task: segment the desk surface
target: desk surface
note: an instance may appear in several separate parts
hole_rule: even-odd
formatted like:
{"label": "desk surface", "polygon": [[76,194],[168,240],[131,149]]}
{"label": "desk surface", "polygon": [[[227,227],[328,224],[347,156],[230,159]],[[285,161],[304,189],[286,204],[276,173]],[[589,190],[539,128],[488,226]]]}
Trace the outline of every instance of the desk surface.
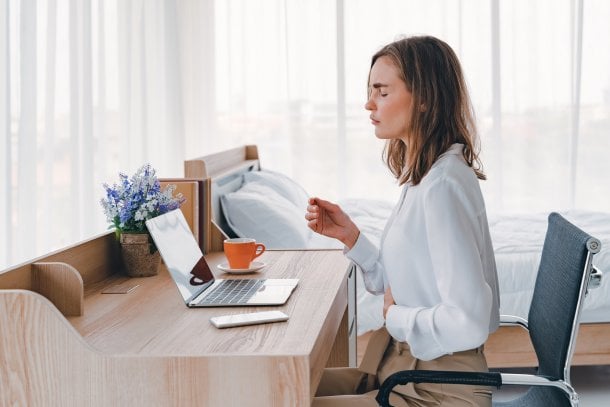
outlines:
{"label": "desk surface", "polygon": [[[192,386],[205,386],[209,401],[218,400],[219,395],[210,395],[212,387],[225,397],[230,394],[234,386],[259,386],[248,399],[251,405],[277,405],[278,396],[275,392],[280,390],[282,400],[291,400],[291,405],[308,405],[318,384],[347,305],[347,275],[349,263],[340,251],[267,251],[259,259],[267,264],[261,273],[239,276],[226,275],[215,267],[226,259],[220,252],[205,256],[216,276],[222,278],[299,278],[299,284],[285,305],[268,307],[187,308],[164,266],[158,276],[128,279],[141,285],[127,294],[101,294],[102,289],[127,279],[116,277],[88,286],[85,292],[84,316],[68,318],[73,327],[80,333],[88,346],[104,355],[110,355],[172,358],[174,364],[177,359],[188,358],[187,364],[198,360],[190,369],[207,373],[206,383],[200,383],[198,378]],[[211,325],[208,318],[218,315],[278,309],[290,316],[287,322],[231,328],[220,330]],[[239,399],[230,402],[231,394],[226,405],[239,405]],[[264,399],[260,403],[254,402],[257,398]]]}

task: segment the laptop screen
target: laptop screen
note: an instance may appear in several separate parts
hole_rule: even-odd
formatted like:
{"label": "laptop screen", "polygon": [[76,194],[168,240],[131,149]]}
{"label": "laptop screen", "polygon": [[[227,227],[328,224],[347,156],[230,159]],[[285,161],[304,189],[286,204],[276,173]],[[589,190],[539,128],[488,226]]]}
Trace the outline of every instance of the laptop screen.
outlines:
{"label": "laptop screen", "polygon": [[180,209],[177,209],[146,221],[147,227],[161,255],[166,266],[186,303],[214,282],[214,277]]}

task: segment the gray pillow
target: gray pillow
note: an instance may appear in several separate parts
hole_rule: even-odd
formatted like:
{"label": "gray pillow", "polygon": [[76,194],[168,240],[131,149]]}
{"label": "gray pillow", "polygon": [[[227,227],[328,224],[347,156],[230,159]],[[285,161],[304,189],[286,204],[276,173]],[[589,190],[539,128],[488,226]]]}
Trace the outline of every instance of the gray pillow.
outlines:
{"label": "gray pillow", "polygon": [[244,176],[244,183],[256,182],[269,187],[278,193],[278,194],[294,204],[298,208],[304,212],[308,203],[308,195],[304,188],[288,176],[278,172],[266,170],[248,172]]}
{"label": "gray pillow", "polygon": [[258,181],[245,182],[243,187],[236,191],[227,194],[221,197],[222,210],[229,226],[240,237],[246,237],[253,238],[262,243],[268,248],[280,249],[297,248],[305,248],[312,232],[307,226],[305,218],[305,207],[300,208],[284,196],[279,193],[277,189]]}

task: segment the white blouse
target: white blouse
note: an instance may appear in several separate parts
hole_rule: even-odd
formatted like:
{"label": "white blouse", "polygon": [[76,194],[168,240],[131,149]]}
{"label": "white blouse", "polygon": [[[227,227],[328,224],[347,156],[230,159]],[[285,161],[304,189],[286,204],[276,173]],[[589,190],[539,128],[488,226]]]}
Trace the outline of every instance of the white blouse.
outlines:
{"label": "white blouse", "polygon": [[386,226],[378,249],[361,233],[355,245],[345,255],[363,270],[365,287],[372,293],[382,295],[389,284],[396,304],[388,308],[385,327],[394,339],[409,344],[412,355],[423,360],[431,360],[446,354],[478,347],[485,342],[490,332],[495,331],[499,324],[499,295],[496,267],[483,198],[476,174],[466,163],[462,155],[462,144],[455,144],[441,156],[417,186],[405,185],[401,197]]}

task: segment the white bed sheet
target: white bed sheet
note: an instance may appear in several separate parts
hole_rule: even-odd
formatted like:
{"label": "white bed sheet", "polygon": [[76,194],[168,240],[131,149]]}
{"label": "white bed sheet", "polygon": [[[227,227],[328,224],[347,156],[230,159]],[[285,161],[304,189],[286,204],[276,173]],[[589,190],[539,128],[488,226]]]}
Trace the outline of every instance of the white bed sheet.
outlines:
{"label": "white bed sheet", "polygon": [[[501,296],[501,313],[520,316],[526,318],[531,300],[539,261],[547,225],[547,213],[536,213],[534,214],[494,215],[489,216],[490,230],[494,246]],[[602,242],[602,250],[593,257],[593,264],[603,272],[610,272],[610,213],[576,210],[558,212],[574,224]],[[581,322],[610,322],[610,283],[605,275],[599,288],[590,290],[585,299]]]}
{"label": "white bed sheet", "polygon": [[[500,314],[516,315],[526,318],[531,300],[537,270],[547,225],[547,213],[534,213],[536,214],[489,215],[490,230],[494,247],[498,272],[501,300]],[[350,199],[339,203],[361,229],[373,242],[378,243],[384,227],[393,207],[392,203],[376,200],[362,200]],[[603,250],[594,257],[594,264],[601,270],[610,272],[610,213],[572,210],[560,213],[570,221],[601,241]],[[383,323],[382,313],[383,297],[370,294],[365,290],[360,272],[357,276],[357,296],[358,334],[381,327]],[[610,322],[610,284],[605,276],[600,287],[590,292],[585,301],[581,322]],[[340,244],[333,240],[313,233],[308,243],[308,248],[341,248]]]}

